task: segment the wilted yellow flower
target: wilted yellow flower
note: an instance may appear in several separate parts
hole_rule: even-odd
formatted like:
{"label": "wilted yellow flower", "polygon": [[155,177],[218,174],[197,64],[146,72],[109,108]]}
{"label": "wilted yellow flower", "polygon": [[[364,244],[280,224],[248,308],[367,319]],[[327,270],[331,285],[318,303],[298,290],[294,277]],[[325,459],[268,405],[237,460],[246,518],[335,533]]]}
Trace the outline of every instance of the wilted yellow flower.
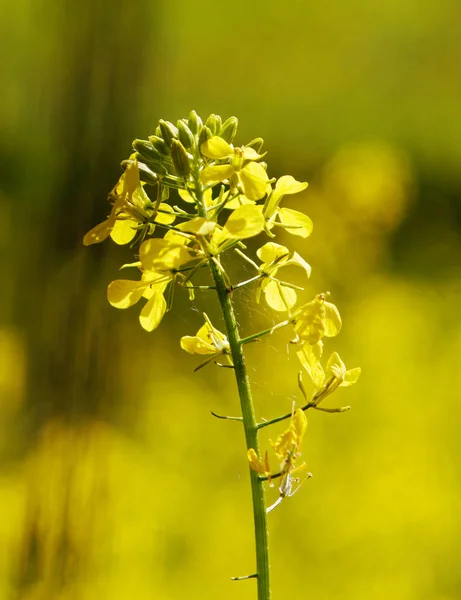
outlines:
{"label": "wilted yellow flower", "polygon": [[248,200],[258,200],[264,197],[267,191],[268,177],[267,173],[263,166],[257,161],[263,157],[250,147],[234,147],[219,136],[214,136],[201,145],[201,153],[208,158],[225,162],[221,164],[210,165],[204,168],[199,177],[204,184],[222,182],[228,180],[234,185],[241,184],[244,194]]}
{"label": "wilted yellow flower", "polygon": [[267,221],[267,230],[270,231],[276,223],[277,219],[287,232],[301,237],[306,238],[311,234],[313,227],[311,219],[302,212],[291,209],[278,207],[284,195],[298,193],[307,188],[308,184],[305,182],[299,182],[291,176],[283,176],[277,180],[274,190],[269,195],[264,205],[263,213]]}
{"label": "wilted yellow flower", "polygon": [[264,477],[267,477],[270,482],[270,474],[271,476],[270,468],[267,450],[265,454],[265,458],[264,462],[259,458],[256,452],[253,448],[250,448],[247,454],[251,469],[259,474]]}
{"label": "wilted yellow flower", "polygon": [[316,382],[317,389],[311,401],[317,405],[325,398],[332,393],[339,387],[347,387],[356,383],[361,373],[361,369],[359,367],[348,370],[337,352],[333,352],[329,358],[326,367],[326,371],[323,375],[323,381],[318,385],[319,381]]}
{"label": "wilted yellow flower", "polygon": [[138,265],[142,272],[142,281],[122,280],[113,281],[108,287],[108,299],[112,306],[119,308],[127,308],[134,305],[143,297],[148,300],[141,312],[140,317],[141,326],[148,331],[154,330],[159,324],[167,309],[167,303],[163,295],[169,283],[174,281],[177,275],[177,270],[193,258],[185,245],[166,239],[153,238],[142,243],[139,250],[140,261]]}
{"label": "wilted yellow flower", "polygon": [[259,301],[261,291],[264,293],[266,301],[271,308],[281,312],[286,311],[293,307],[297,299],[297,295],[295,289],[286,286],[276,278],[277,272],[283,267],[291,265],[301,267],[309,277],[311,273],[311,266],[296,252],[290,253],[287,247],[273,242],[268,242],[257,250],[257,255],[262,262],[259,268],[262,275],[259,286],[257,290],[256,300]]}
{"label": "wilted yellow flower", "polygon": [[334,337],[339,333],[342,323],[338,309],[335,305],[326,301],[327,294],[322,293],[316,296],[314,300],[300,307],[294,314],[294,328],[299,341],[306,341],[311,345],[315,344],[324,337]]}

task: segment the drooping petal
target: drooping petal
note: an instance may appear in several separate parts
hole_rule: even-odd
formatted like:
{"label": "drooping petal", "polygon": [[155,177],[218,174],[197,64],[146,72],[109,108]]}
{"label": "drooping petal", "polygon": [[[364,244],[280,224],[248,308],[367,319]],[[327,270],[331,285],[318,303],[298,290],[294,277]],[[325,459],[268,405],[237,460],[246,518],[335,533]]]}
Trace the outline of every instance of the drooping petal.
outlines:
{"label": "drooping petal", "polygon": [[290,426],[288,430],[282,433],[277,439],[275,443],[271,443],[275,452],[277,456],[280,460],[284,460],[287,456],[292,451],[296,444],[296,437]]}
{"label": "drooping petal", "polygon": [[271,263],[276,260],[285,255],[289,254],[288,248],[282,245],[272,242],[268,242],[265,244],[256,251],[258,258],[264,263]]}
{"label": "drooping petal", "polygon": [[306,238],[312,233],[313,225],[312,220],[306,215],[299,211],[286,208],[280,208],[278,212],[278,216],[282,224],[286,227],[286,231],[290,234]]}
{"label": "drooping petal", "polygon": [[142,309],[139,319],[142,327],[147,331],[151,332],[158,326],[166,311],[167,305],[162,293],[160,292],[155,292]]}
{"label": "drooping petal", "polygon": [[115,222],[115,218],[108,218],[108,219],[99,224],[94,227],[88,232],[85,235],[83,239],[83,244],[87,246],[104,241],[110,234],[114,226]]}
{"label": "drooping petal", "polygon": [[340,331],[342,324],[341,318],[337,308],[334,304],[324,301],[325,313],[324,323],[325,329],[325,336],[329,337],[333,337],[337,335]]}
{"label": "drooping petal", "polygon": [[278,281],[272,280],[264,280],[261,287],[265,295],[265,299],[268,305],[273,309],[279,312],[286,312],[295,305],[297,299],[297,295],[294,289],[281,285]]}
{"label": "drooping petal", "polygon": [[239,173],[239,177],[243,187],[245,195],[249,200],[258,200],[264,197],[266,193],[268,178],[267,172],[260,163],[250,162]]}
{"label": "drooping petal", "polygon": [[342,381],[341,386],[347,387],[356,383],[360,376],[361,372],[361,368],[357,367],[347,371],[344,378],[343,383]]}
{"label": "drooping petal", "polygon": [[294,328],[296,333],[302,341],[306,341],[312,345],[317,343],[325,334],[325,310],[324,303],[320,298],[315,298],[314,300],[302,306],[297,313],[296,320]]}
{"label": "drooping petal", "polygon": [[216,183],[221,182],[227,180],[231,178],[235,171],[232,165],[216,165],[207,167],[201,172],[200,177],[201,181],[206,184],[211,183]]}
{"label": "drooping petal", "polygon": [[298,408],[293,415],[291,423],[291,428],[293,432],[298,439],[298,449],[300,449],[302,439],[304,435],[308,425],[307,418],[304,411],[300,408]]}
{"label": "drooping petal", "polygon": [[304,269],[306,273],[308,278],[310,277],[311,273],[311,266],[296,252],[294,252],[292,257],[288,262],[288,264],[290,264],[298,266]]}
{"label": "drooping petal", "polygon": [[229,144],[222,138],[218,136],[213,136],[202,144],[200,148],[202,155],[214,159],[220,159],[228,157],[233,155],[234,151],[233,147]]}
{"label": "drooping petal", "polygon": [[225,224],[224,228],[224,234],[231,238],[238,239],[246,239],[258,235],[264,228],[265,221],[262,212],[262,207],[255,205],[243,205],[232,213]]}
{"label": "drooping petal", "polygon": [[132,241],[138,231],[134,228],[138,226],[138,222],[132,219],[117,219],[114,226],[111,231],[110,234],[111,239],[118,245],[124,245]]}
{"label": "drooping petal", "polygon": [[313,345],[306,343],[297,351],[297,355],[302,365],[307,372],[313,383],[316,388],[320,388],[323,384],[325,380],[325,374],[320,362],[323,349],[323,343],[320,341]]}
{"label": "drooping petal", "polygon": [[115,280],[109,284],[107,292],[108,301],[113,306],[120,309],[127,308],[137,303],[142,296],[144,291],[150,286],[149,282],[142,281],[122,280]]}
{"label": "drooping petal", "polygon": [[329,374],[334,376],[342,381],[344,377],[346,372],[346,368],[344,363],[337,352],[333,352],[330,356],[327,362],[326,369]]}
{"label": "drooping petal", "polygon": [[250,448],[247,454],[251,469],[256,472],[264,476],[269,474],[267,467],[268,467],[258,456],[256,452],[253,448]]}

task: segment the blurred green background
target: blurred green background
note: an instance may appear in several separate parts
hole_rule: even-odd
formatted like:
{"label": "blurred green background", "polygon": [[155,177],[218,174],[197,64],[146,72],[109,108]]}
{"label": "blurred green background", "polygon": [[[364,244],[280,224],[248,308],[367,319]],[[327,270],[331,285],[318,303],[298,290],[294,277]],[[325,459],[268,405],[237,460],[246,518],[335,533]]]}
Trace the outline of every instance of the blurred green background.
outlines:
{"label": "blurred green background", "polygon": [[[461,353],[461,217],[460,4],[458,0],[315,2],[253,2],[85,0],[20,0],[3,6],[1,123],[0,254],[2,269],[0,310],[0,598],[7,600],[104,599],[255,598],[254,581],[231,582],[229,577],[254,572],[250,495],[243,436],[238,424],[213,420],[209,410],[236,415],[239,408],[231,372],[210,367],[193,374],[197,361],[179,350],[179,336],[197,332],[204,307],[219,324],[218,308],[202,295],[191,305],[181,296],[156,332],[147,335],[137,321],[138,310],[116,311],[106,302],[105,288],[131,256],[128,248],[107,243],[83,249],[82,235],[107,215],[106,197],[120,175],[119,162],[129,154],[132,139],[151,134],[159,117],[174,121],[194,108],[205,117],[211,112],[240,117],[240,144],[260,135],[265,139],[271,176],[290,174],[311,184],[306,192],[285,202],[288,207],[304,209],[314,221],[313,237],[294,243],[314,269],[303,299],[329,289],[344,318],[343,332],[326,346],[339,351],[349,367],[362,366],[363,376],[354,388],[337,391],[330,404],[352,404],[353,410],[343,415],[310,414],[305,454],[313,479],[269,516],[274,599],[359,600],[453,600],[461,597],[461,482],[459,360]],[[283,332],[247,349],[258,417],[271,417],[288,410],[299,395],[296,384],[297,361]],[[278,318],[245,291],[237,308],[244,333],[250,334]]]}

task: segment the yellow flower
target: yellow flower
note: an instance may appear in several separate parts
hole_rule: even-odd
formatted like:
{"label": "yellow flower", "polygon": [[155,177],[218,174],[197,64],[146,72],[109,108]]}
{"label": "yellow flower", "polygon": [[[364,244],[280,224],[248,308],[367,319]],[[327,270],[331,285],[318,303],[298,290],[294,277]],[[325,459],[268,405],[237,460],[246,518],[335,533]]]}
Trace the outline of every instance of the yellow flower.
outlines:
{"label": "yellow flower", "polygon": [[267,477],[270,483],[270,478],[271,474],[267,451],[266,450],[264,462],[259,458],[254,448],[250,448],[247,453],[247,454],[251,469],[259,474],[264,477]]}
{"label": "yellow flower", "polygon": [[[123,245],[132,241],[140,227],[151,220],[154,214],[152,203],[147,195],[139,178],[139,169],[137,160],[133,160],[127,167],[109,196],[109,199],[112,203],[112,208],[109,216],[106,220],[92,228],[84,237],[83,242],[86,246],[101,242],[110,236],[116,244]],[[172,207],[165,203],[160,203],[155,218],[155,222],[163,224],[172,224],[175,220]]]}
{"label": "yellow flower", "polygon": [[229,352],[229,343],[226,336],[214,327],[206,314],[204,313],[205,323],[199,330],[195,336],[183,336],[181,339],[181,348],[190,354],[209,355],[225,354]]}
{"label": "yellow flower", "polygon": [[335,305],[326,301],[327,294],[322,293],[316,296],[314,300],[300,307],[294,314],[294,328],[297,335],[298,341],[308,342],[309,344],[314,345],[325,336],[328,337],[334,337],[339,333],[342,323],[338,309]]}
{"label": "yellow flower", "polygon": [[301,237],[306,238],[311,234],[313,226],[311,219],[302,212],[286,208],[279,208],[279,205],[284,195],[298,193],[307,188],[308,184],[305,182],[299,182],[291,176],[283,176],[277,180],[274,190],[269,195],[264,205],[264,215],[267,221],[267,230],[270,231],[276,223],[276,218],[287,232]]}
{"label": "yellow flower", "polygon": [[193,258],[184,244],[166,239],[153,238],[142,243],[139,250],[140,261],[138,265],[142,273],[142,281],[122,280],[113,281],[108,287],[108,299],[111,305],[117,308],[127,308],[134,305],[143,297],[148,300],[141,312],[140,317],[141,326],[148,331],[154,330],[159,324],[167,309],[167,303],[163,294],[170,282],[174,282],[177,276],[177,270]]}
{"label": "yellow flower", "polygon": [[326,373],[324,373],[323,380],[314,395],[312,401],[316,405],[320,404],[321,401],[336,390],[339,387],[347,387],[356,383],[361,373],[361,369],[359,367],[348,370],[337,352],[333,352],[329,358],[326,367]]}
{"label": "yellow flower", "polygon": [[266,301],[271,308],[281,312],[286,311],[293,307],[297,299],[297,295],[295,289],[286,286],[276,278],[277,272],[283,267],[292,265],[303,268],[309,278],[311,271],[311,266],[296,252],[290,253],[287,247],[269,241],[257,250],[257,256],[263,261],[259,268],[262,277],[258,286],[256,300],[259,301],[261,291],[264,293]]}
{"label": "yellow flower", "polygon": [[260,163],[255,161],[260,160],[263,155],[259,155],[252,147],[234,147],[219,136],[214,136],[201,145],[201,153],[208,158],[225,162],[205,167],[201,173],[201,181],[206,184],[222,182],[228,180],[234,185],[240,184],[247,200],[259,200],[265,196],[269,179],[266,171]]}

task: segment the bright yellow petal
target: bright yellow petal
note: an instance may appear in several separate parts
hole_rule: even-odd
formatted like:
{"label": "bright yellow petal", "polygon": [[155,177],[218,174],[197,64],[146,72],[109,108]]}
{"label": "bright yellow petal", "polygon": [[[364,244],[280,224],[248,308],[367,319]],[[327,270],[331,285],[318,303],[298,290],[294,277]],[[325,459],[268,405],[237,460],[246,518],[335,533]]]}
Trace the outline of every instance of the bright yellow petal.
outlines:
{"label": "bright yellow petal", "polygon": [[244,191],[246,197],[251,200],[257,200],[262,198],[265,196],[267,187],[268,177],[267,173],[263,166],[259,163],[253,162],[249,162],[239,173],[239,177],[241,181]]}
{"label": "bright yellow petal", "polygon": [[276,281],[272,280],[267,280],[263,282],[262,286],[267,304],[273,309],[280,312],[285,312],[294,306],[297,299],[297,295],[295,290],[282,285]]}
{"label": "bright yellow petal", "polygon": [[275,443],[271,442],[275,453],[280,460],[286,459],[288,454],[291,452],[296,445],[296,437],[291,428],[280,435],[277,439]]}
{"label": "bright yellow petal", "polygon": [[307,275],[307,277],[310,277],[311,273],[311,266],[296,252],[294,252],[292,257],[288,262],[288,264],[295,265],[300,267],[304,269]]}
{"label": "bright yellow petal", "polygon": [[344,380],[340,385],[346,387],[355,384],[359,378],[361,373],[361,369],[358,367],[347,371],[345,375]]}
{"label": "bright yellow petal", "polygon": [[224,234],[231,238],[238,239],[246,239],[257,235],[264,229],[265,221],[262,212],[262,207],[255,205],[243,205],[232,213],[229,217],[224,227]]}
{"label": "bright yellow petal", "polygon": [[224,208],[234,210],[245,204],[253,204],[256,202],[247,198],[242,194],[240,194],[240,195],[225,204]]}
{"label": "bright yellow petal", "polygon": [[244,147],[242,150],[242,155],[245,160],[257,160],[261,158],[267,154],[266,152],[261,155],[253,148],[251,147]]}
{"label": "bright yellow petal", "polygon": [[209,158],[216,159],[220,159],[228,157],[233,155],[234,153],[233,147],[227,143],[224,139],[218,136],[213,136],[202,144],[200,150],[203,155]]}
{"label": "bright yellow petal", "polygon": [[191,194],[186,190],[179,189],[178,192],[178,193],[182,200],[183,200],[188,203],[195,203],[195,200]]}
{"label": "bright yellow petal", "polygon": [[120,245],[124,245],[132,241],[136,234],[136,229],[133,228],[138,226],[138,222],[131,219],[118,219],[110,233],[110,237],[116,244]]}
{"label": "bright yellow petal", "polygon": [[172,270],[177,269],[191,260],[191,256],[185,246],[173,243],[168,239],[153,238],[142,243],[139,250],[139,255],[143,269],[148,271],[152,270],[157,271]]}
{"label": "bright yellow petal", "polygon": [[126,168],[120,180],[123,181],[123,194],[128,196],[130,198],[137,188],[140,183],[139,176],[139,171],[138,164],[137,160],[133,160]]}
{"label": "bright yellow petal", "polygon": [[289,175],[285,175],[287,176],[283,176],[277,180],[275,188],[275,192],[278,196],[282,196],[288,194],[293,194],[298,193],[302,191],[308,187],[308,182],[299,182]]}
{"label": "bright yellow petal", "polygon": [[288,248],[282,245],[272,242],[268,242],[258,249],[256,253],[259,259],[264,263],[271,263],[276,260],[285,255],[289,254]]}
{"label": "bright yellow petal", "polygon": [[97,225],[88,232],[86,234],[83,239],[83,245],[87,246],[104,241],[110,234],[114,226],[115,220],[112,218],[110,218]]}
{"label": "bright yellow petal", "polygon": [[202,217],[196,217],[187,222],[181,223],[177,228],[187,233],[190,233],[198,236],[202,236],[210,234],[215,228],[217,224],[213,221],[210,221]]}
{"label": "bright yellow petal", "polygon": [[142,281],[122,280],[115,280],[109,284],[107,292],[108,301],[109,301],[111,305],[117,308],[126,308],[131,306],[138,302],[149,285],[149,282]]}
{"label": "bright yellow petal", "polygon": [[163,211],[156,214],[155,221],[158,223],[168,225],[173,224],[176,218],[174,214],[169,214],[174,212],[174,209],[169,204],[165,203],[160,203],[159,207],[159,211]]}
{"label": "bright yellow petal", "polygon": [[158,326],[166,311],[166,302],[161,292],[155,292],[142,309],[139,319],[142,327],[147,331],[151,332]]}
{"label": "bright yellow petal", "polygon": [[314,300],[302,306],[296,314],[296,320],[294,328],[296,333],[302,341],[306,341],[312,345],[317,343],[325,334],[325,310],[324,303],[320,298],[315,298]]}
{"label": "bright yellow petal", "polygon": [[307,372],[317,390],[324,384],[325,378],[325,374],[320,362],[323,349],[323,343],[320,341],[313,345],[306,343],[297,351],[297,355],[302,365]]}
{"label": "bright yellow petal", "polygon": [[293,235],[299,236],[306,239],[312,232],[313,226],[312,220],[306,215],[298,211],[286,208],[279,208],[278,215],[280,221],[286,228],[287,232]]}
{"label": "bright yellow petal", "polygon": [[211,183],[215,183],[224,181],[231,178],[235,171],[232,165],[215,165],[207,167],[201,172],[200,177],[201,181],[206,184]]}
{"label": "bright yellow petal", "polygon": [[324,302],[325,310],[325,319],[324,323],[325,327],[325,336],[329,337],[333,337],[337,335],[340,331],[342,324],[341,318],[339,312],[337,308],[334,304],[328,302]]}
{"label": "bright yellow petal", "polygon": [[202,339],[198,336],[182,336],[180,343],[182,349],[191,354],[208,355],[217,353],[217,349],[212,345]]}

